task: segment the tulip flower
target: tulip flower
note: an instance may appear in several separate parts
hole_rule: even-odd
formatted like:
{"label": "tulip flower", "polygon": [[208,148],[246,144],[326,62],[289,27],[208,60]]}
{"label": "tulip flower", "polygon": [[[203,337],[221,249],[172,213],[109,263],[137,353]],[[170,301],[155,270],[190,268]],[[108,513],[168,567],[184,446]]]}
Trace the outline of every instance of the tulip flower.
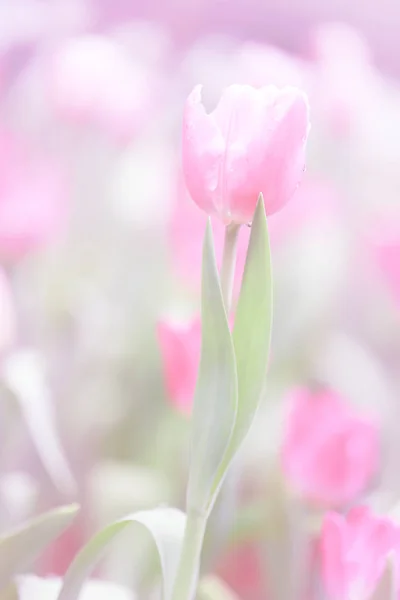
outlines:
{"label": "tulip flower", "polygon": [[215,110],[207,115],[201,99],[201,86],[197,86],[189,96],[186,102],[183,125],[183,169],[187,187],[195,203],[208,214],[218,216],[226,225],[232,223],[242,224],[251,222],[259,194],[263,192],[266,211],[269,215],[281,209],[291,198],[299,185],[305,166],[305,150],[309,127],[309,114],[307,98],[304,93],[295,88],[287,87],[280,90],[274,86],[268,86],[258,89],[245,85],[232,85],[225,90]]}
{"label": "tulip flower", "polygon": [[369,598],[379,579],[390,555],[395,567],[399,567],[400,551],[400,529],[390,519],[377,516],[373,514],[365,507],[355,507],[345,516],[334,513],[327,513],[323,523],[320,540],[320,555],[323,583],[330,598],[337,600],[345,598],[358,598],[362,600]]}
{"label": "tulip flower", "polygon": [[379,439],[377,425],[353,412],[336,393],[329,391],[313,393],[306,389],[297,389],[290,394],[290,411],[285,434],[282,453],[283,469],[290,482],[299,493],[308,499],[319,504],[335,506],[349,502],[364,490],[376,471],[379,457]]}

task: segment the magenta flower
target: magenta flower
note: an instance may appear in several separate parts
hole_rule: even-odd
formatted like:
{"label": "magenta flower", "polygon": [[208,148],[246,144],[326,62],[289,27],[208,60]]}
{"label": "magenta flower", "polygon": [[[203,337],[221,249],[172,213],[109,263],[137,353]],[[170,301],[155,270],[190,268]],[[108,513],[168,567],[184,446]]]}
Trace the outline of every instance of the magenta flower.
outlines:
{"label": "magenta flower", "polygon": [[185,323],[176,323],[165,321],[159,322],[157,330],[163,363],[166,388],[171,404],[182,413],[190,414],[193,400],[200,358],[201,342],[201,322],[199,318]]}
{"label": "magenta flower", "polygon": [[367,507],[355,507],[345,517],[336,513],[327,513],[324,519],[320,541],[320,555],[323,583],[331,598],[339,600],[346,598],[358,598],[362,600],[368,597],[375,587],[390,554],[396,568],[399,566],[400,550],[400,529],[389,519],[373,515]]}
{"label": "magenta flower", "polygon": [[335,506],[342,505],[350,501],[363,491],[377,469],[379,454],[379,438],[377,425],[354,413],[335,392],[327,391],[313,393],[306,389],[296,389],[290,395],[290,411],[285,434],[282,452],[282,460],[284,471],[294,488],[310,501],[325,505]]}
{"label": "magenta flower", "polygon": [[201,86],[196,87],[186,101],[183,126],[183,169],[188,189],[195,203],[208,214],[217,216],[226,224],[231,222],[246,223],[252,220],[259,193],[263,192],[267,215],[276,212],[292,197],[300,182],[305,165],[305,149],[309,128],[309,114],[307,98],[304,93],[295,88],[287,87],[280,90],[274,86],[268,86],[258,89],[245,85],[232,85],[225,90],[215,110],[207,115],[201,99]]}

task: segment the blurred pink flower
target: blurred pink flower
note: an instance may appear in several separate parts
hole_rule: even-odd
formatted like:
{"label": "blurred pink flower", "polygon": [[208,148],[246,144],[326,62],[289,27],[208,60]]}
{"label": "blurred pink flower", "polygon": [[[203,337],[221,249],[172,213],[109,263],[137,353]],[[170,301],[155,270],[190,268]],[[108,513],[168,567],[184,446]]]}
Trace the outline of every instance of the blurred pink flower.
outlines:
{"label": "blurred pink flower", "polygon": [[320,555],[323,583],[331,598],[339,600],[346,598],[353,598],[366,599],[375,587],[390,553],[395,562],[395,567],[399,567],[400,551],[400,529],[391,521],[387,518],[376,516],[366,507],[355,507],[345,516],[334,513],[327,513],[323,523],[320,541]]}
{"label": "blurred pink flower", "polygon": [[354,413],[335,392],[329,391],[312,392],[307,389],[300,388],[291,392],[289,400],[290,404],[290,411],[287,422],[282,451],[282,460],[284,472],[295,489],[311,501],[330,506],[342,505],[352,500],[365,489],[377,469],[379,457],[379,437],[377,425]]}
{"label": "blurred pink flower", "polygon": [[143,119],[144,114],[148,113],[151,100],[154,95],[155,78],[145,66],[133,61],[127,54],[122,46],[113,40],[97,35],[88,35],[66,41],[54,54],[49,76],[50,95],[57,112],[66,119],[79,123],[89,123],[102,129],[120,140],[125,141],[135,134]]}
{"label": "blurred pink flower", "polygon": [[66,221],[66,208],[67,204],[65,180],[57,166],[51,161],[32,155],[21,142],[8,133],[3,131],[0,135],[0,258],[7,261],[15,259],[49,242],[58,236]]}
{"label": "blurred pink flower", "polygon": [[257,89],[244,85],[232,85],[225,90],[215,110],[207,115],[201,99],[201,86],[197,86],[189,96],[186,102],[183,125],[183,170],[188,189],[195,203],[208,214],[217,216],[226,224],[231,222],[242,223],[251,222],[259,194],[263,192],[267,215],[276,212],[292,197],[300,182],[305,164],[305,149],[309,126],[308,102],[305,94],[295,88],[287,87],[280,90],[273,85]]}
{"label": "blurred pink flower", "polygon": [[16,330],[16,319],[15,315],[11,289],[6,275],[3,270],[0,270],[0,351],[4,349],[13,341]]}
{"label": "blurred pink flower", "polygon": [[87,529],[88,513],[84,515],[79,515],[78,519],[74,521],[70,527],[66,530],[49,546],[45,550],[41,556],[38,567],[38,571],[41,576],[48,577],[55,575],[59,576],[64,575],[69,566],[76,555],[83,546],[87,540]]}
{"label": "blurred pink flower", "polygon": [[201,322],[199,317],[191,321],[179,324],[168,321],[160,321],[157,328],[158,340],[162,356],[166,389],[172,405],[182,413],[190,414],[193,400],[200,358],[201,342]]}
{"label": "blurred pink flower", "polygon": [[233,590],[237,593],[239,597],[248,600],[258,600],[265,597],[265,590],[263,589],[264,577],[259,553],[256,545],[247,543],[234,547],[225,555],[217,566],[217,573],[229,586]]}

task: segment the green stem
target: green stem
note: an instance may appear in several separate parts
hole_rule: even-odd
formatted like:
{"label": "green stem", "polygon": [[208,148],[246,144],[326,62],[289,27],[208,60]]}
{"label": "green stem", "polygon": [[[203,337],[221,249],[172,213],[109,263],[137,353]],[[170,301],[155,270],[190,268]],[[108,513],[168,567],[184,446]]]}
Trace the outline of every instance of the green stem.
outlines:
{"label": "green stem", "polygon": [[172,596],[172,600],[194,600],[196,595],[201,553],[207,520],[206,516],[193,512],[189,512],[187,516],[187,520],[180,560]]}
{"label": "green stem", "polygon": [[[207,521],[207,516],[191,510],[188,508],[187,520],[181,554],[172,595],[172,600],[194,600],[196,595],[200,566],[200,561]],[[231,304],[236,261],[237,245],[240,226],[235,224],[226,226],[222,264],[220,276],[221,286],[225,308],[228,318]]]}
{"label": "green stem", "polygon": [[229,313],[231,305],[235,270],[238,239],[239,229],[240,231],[240,225],[232,224],[226,227],[221,271],[220,276],[222,292],[227,315],[229,318]]}

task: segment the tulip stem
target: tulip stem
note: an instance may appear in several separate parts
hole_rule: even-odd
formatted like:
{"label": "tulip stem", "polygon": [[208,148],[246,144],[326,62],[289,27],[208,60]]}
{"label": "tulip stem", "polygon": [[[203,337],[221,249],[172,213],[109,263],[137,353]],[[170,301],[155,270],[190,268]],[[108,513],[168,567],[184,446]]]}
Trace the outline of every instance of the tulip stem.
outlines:
{"label": "tulip stem", "polygon": [[235,271],[238,240],[240,225],[234,224],[226,225],[222,264],[220,276],[221,282],[221,287],[227,316],[229,319],[229,314],[231,306],[234,280]]}
{"label": "tulip stem", "polygon": [[176,577],[172,596],[172,600],[195,600],[199,573],[201,554],[207,520],[206,516],[192,511],[188,511],[186,525],[180,559]]}

